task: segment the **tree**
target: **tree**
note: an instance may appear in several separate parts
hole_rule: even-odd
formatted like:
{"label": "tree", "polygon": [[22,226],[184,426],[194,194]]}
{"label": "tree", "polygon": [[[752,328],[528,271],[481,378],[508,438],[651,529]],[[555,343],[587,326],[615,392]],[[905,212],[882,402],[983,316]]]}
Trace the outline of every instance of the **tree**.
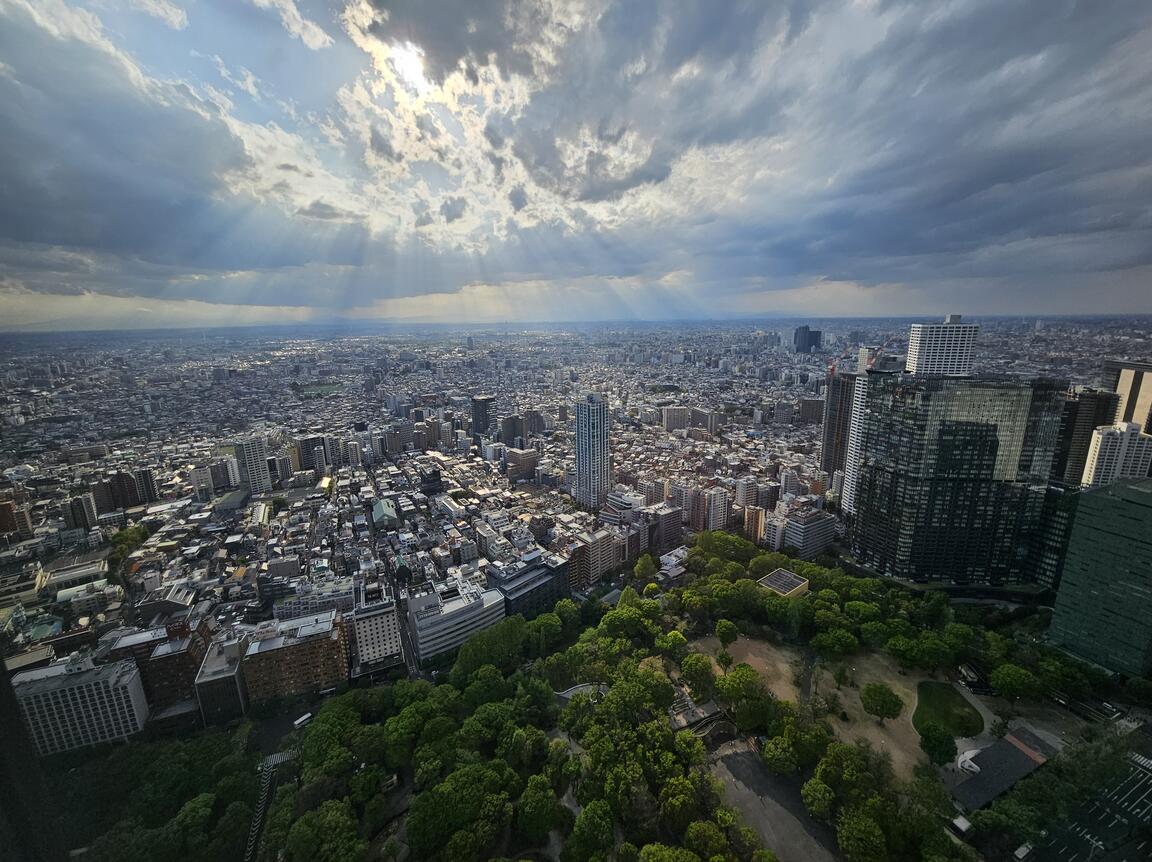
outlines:
{"label": "tree", "polygon": [[716,660],[724,672],[726,673],[733,663],[733,658],[727,651],[721,650],[717,655]]}
{"label": "tree", "polygon": [[688,848],[704,859],[710,859],[715,856],[722,856],[728,848],[728,842],[720,828],[714,822],[701,820],[690,824],[685,833],[684,843]]}
{"label": "tree", "polygon": [[294,823],[288,833],[285,851],[290,862],[350,862],[361,858],[367,846],[358,836],[357,823],[350,805],[347,801],[328,800],[317,809],[307,812]]}
{"label": "tree", "polygon": [[633,569],[633,583],[637,585],[642,589],[648,584],[655,582],[658,571],[658,568],[653,559],[649,554],[644,554],[637,561]]}
{"label": "tree", "polygon": [[665,634],[657,636],[654,647],[661,653],[673,661],[679,662],[685,655],[688,649],[688,642],[684,635],[678,630],[673,630]]}
{"label": "tree", "polygon": [[558,821],[557,799],[547,779],[542,775],[531,775],[520,799],[517,815],[517,825],[522,835],[533,845],[543,844],[548,839],[548,834],[556,825]]}
{"label": "tree", "polygon": [[660,593],[660,589],[657,583],[648,583],[643,590],[643,597],[647,599],[652,599],[657,597]]}
{"label": "tree", "polygon": [[565,846],[562,856],[563,862],[579,862],[601,858],[614,844],[614,833],[611,809],[605,800],[594,800],[584,807],[576,819],[572,833]]}
{"label": "tree", "polygon": [[802,786],[801,795],[806,808],[812,816],[821,819],[829,819],[836,796],[830,787],[815,777],[810,779]]}
{"label": "tree", "polygon": [[809,642],[812,647],[822,658],[835,658],[854,653],[858,650],[859,644],[855,636],[845,629],[835,628],[820,633]]}
{"label": "tree", "polygon": [[661,844],[648,844],[641,849],[638,862],[701,862],[700,857],[691,851],[683,848],[673,847]]}
{"label": "tree", "polygon": [[692,653],[685,656],[680,663],[682,677],[691,689],[694,698],[698,701],[708,700],[714,695],[715,677],[711,661],[706,655],[699,653]]}
{"label": "tree", "polygon": [[716,623],[715,630],[715,635],[725,649],[737,640],[739,633],[737,626],[732,621],[725,619],[721,619]]}
{"label": "tree", "polygon": [[862,812],[850,809],[842,814],[837,825],[837,843],[847,862],[884,862],[888,859],[884,835],[879,826],[874,820]]}
{"label": "tree", "polygon": [[864,709],[870,714],[876,716],[882,725],[885,718],[895,718],[902,712],[903,702],[897,694],[887,685],[883,683],[869,683],[861,690],[861,702]]}
{"label": "tree", "polygon": [[990,681],[993,687],[998,690],[1000,694],[1014,701],[1023,698],[1031,698],[1040,695],[1040,688],[1039,681],[1035,675],[1026,669],[1015,664],[1007,663],[999,666],[990,675]]}
{"label": "tree", "polygon": [[765,764],[771,771],[781,774],[792,774],[798,769],[796,754],[791,745],[786,738],[777,736],[767,741],[762,748],[762,758]]}
{"label": "tree", "polygon": [[935,722],[927,722],[920,731],[920,746],[926,752],[933,763],[940,765],[948,763],[956,757],[957,751],[954,737],[943,726]]}

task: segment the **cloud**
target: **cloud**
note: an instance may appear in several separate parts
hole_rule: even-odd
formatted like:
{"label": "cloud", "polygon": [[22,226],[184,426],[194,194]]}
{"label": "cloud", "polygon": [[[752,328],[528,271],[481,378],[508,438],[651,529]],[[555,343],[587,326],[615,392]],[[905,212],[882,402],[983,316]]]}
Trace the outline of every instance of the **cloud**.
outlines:
{"label": "cloud", "polygon": [[188,20],[186,11],[171,0],[129,0],[130,5],[136,9],[159,19],[172,29],[181,30],[187,26]]}
{"label": "cloud", "polygon": [[[1152,311],[1147,279],[1152,263],[1152,158],[1146,135],[1152,120],[1152,6],[1141,0],[918,3],[911,0],[800,0],[722,5],[696,0],[452,0],[437,3],[343,0],[331,34],[320,28],[320,1],[252,0],[315,52],[298,51],[257,11],[237,31],[215,7],[199,5],[193,28],[148,30],[149,44],[120,22],[128,6],[99,3],[100,14],[56,0],[0,0],[0,110],[8,121],[0,145],[0,276],[36,295],[143,297],[155,314],[184,302],[342,315],[484,315],[483,304],[530,319],[554,315],[646,317],[805,313],[1023,309]],[[185,64],[192,51],[212,63]]]}
{"label": "cloud", "polygon": [[279,15],[282,25],[287,32],[313,50],[318,50],[328,47],[333,44],[333,39],[316,23],[305,18],[299,10],[294,0],[251,0],[258,8],[275,10]]}

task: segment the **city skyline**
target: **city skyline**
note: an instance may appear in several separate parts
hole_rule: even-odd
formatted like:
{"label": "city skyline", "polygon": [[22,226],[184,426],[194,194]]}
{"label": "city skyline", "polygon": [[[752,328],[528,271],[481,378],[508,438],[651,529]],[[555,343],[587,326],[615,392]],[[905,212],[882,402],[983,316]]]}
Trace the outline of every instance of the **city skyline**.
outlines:
{"label": "city skyline", "polygon": [[500,323],[905,315],[933,318],[960,307],[969,316],[1152,313],[1150,234],[1146,213],[1152,158],[1140,144],[1150,116],[1141,96],[1152,81],[1152,8],[1134,0],[1092,4],[966,2],[949,6],[819,0],[718,12],[702,4],[487,2],[406,5],[377,0],[122,0],[0,0],[0,107],[9,123],[0,150],[0,329],[37,331],[355,322]]}

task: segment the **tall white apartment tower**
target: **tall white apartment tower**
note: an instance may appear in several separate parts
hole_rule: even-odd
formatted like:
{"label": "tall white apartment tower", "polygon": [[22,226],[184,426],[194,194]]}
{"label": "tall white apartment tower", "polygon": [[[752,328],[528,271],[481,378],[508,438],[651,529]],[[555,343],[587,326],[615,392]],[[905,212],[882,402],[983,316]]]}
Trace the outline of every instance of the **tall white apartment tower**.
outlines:
{"label": "tall white apartment tower", "polygon": [[247,485],[252,494],[266,493],[272,490],[271,477],[267,462],[268,458],[267,446],[263,437],[252,437],[236,442],[235,447],[235,452],[240,474],[241,483]]}
{"label": "tall white apartment tower", "polygon": [[601,394],[586,394],[576,406],[576,483],[573,495],[577,503],[587,508],[597,510],[603,507],[608,493],[611,489],[611,468],[609,438],[610,419],[608,405]]}
{"label": "tall white apartment tower", "polygon": [[978,325],[961,323],[961,315],[947,315],[943,324],[915,324],[911,326],[905,371],[916,374],[935,376],[966,376],[971,373],[973,348],[979,329]]}
{"label": "tall white apartment tower", "polygon": [[1141,433],[1141,425],[1134,423],[1120,423],[1112,426],[1102,426],[1094,430],[1081,482],[1083,488],[1096,488],[1122,480],[1148,477],[1152,463],[1152,436]]}

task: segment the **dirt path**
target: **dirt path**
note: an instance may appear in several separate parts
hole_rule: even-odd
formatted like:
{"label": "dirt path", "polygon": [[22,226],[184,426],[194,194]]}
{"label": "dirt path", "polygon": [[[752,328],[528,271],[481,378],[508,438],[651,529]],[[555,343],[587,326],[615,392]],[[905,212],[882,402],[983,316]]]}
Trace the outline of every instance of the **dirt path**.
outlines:
{"label": "dirt path", "polygon": [[[760,673],[768,687],[777,698],[798,702],[801,696],[801,689],[797,681],[802,679],[804,662],[800,651],[790,646],[771,644],[765,641],[740,636],[728,649],[734,664],[747,663]],[[715,657],[722,647],[714,635],[692,641],[690,645],[692,649]],[[714,660],[714,670],[719,676],[722,672]]]}

